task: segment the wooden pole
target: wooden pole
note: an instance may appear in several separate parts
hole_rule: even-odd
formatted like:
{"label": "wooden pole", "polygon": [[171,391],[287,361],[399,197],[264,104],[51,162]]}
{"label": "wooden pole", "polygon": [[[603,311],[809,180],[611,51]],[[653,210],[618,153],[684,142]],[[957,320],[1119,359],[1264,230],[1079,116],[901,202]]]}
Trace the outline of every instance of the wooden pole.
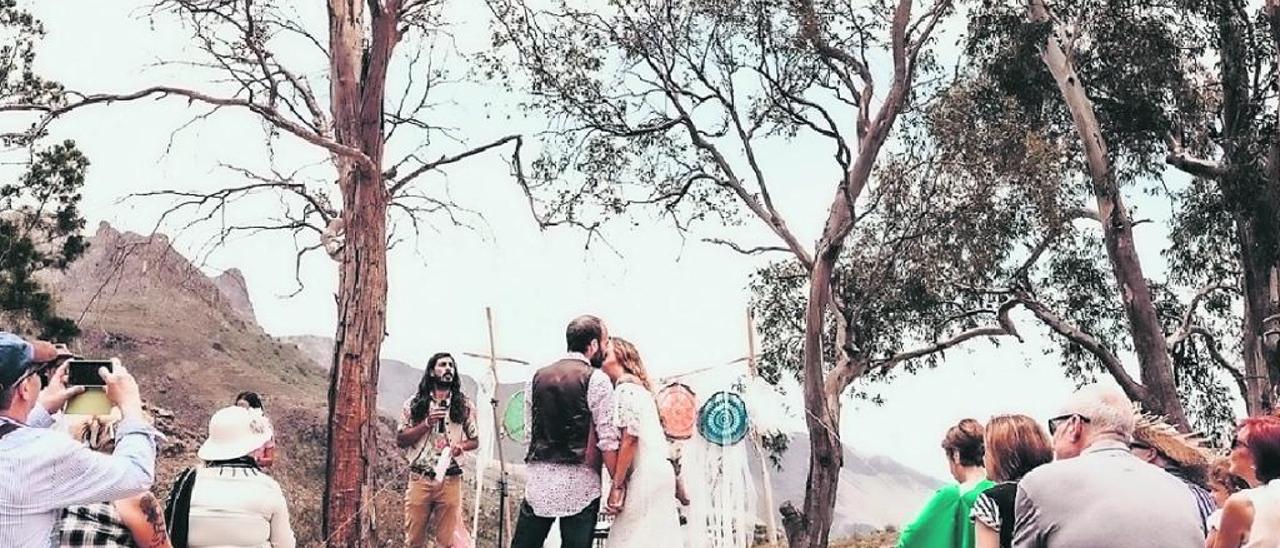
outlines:
{"label": "wooden pole", "polygon": [[[769,460],[764,450],[763,437],[758,430],[753,433],[753,439],[757,452],[760,456],[764,482],[765,503],[767,507],[768,514],[767,528],[769,539],[769,544],[773,545],[778,539],[775,512],[777,511],[774,500],[769,467]],[[758,375],[755,325],[753,311],[748,306],[747,313],[748,360],[749,379],[754,380]]]}
{"label": "wooden pole", "polygon": [[500,467],[499,488],[499,517],[501,521],[498,533],[498,548],[504,548],[507,544],[505,533],[511,530],[511,517],[507,501],[508,493],[507,475],[503,450],[498,407],[497,390],[499,386],[497,369],[496,337],[492,311],[491,307],[485,307],[489,342],[489,360],[494,389],[491,400],[491,404],[493,408],[494,438]]}

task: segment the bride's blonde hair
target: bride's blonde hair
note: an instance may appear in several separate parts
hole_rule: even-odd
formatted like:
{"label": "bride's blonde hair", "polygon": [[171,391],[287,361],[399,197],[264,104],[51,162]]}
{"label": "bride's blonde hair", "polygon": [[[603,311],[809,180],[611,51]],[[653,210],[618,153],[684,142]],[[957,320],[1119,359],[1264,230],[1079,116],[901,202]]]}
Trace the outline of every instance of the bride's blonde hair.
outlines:
{"label": "bride's blonde hair", "polygon": [[652,384],[637,349],[633,344],[626,340],[618,337],[612,337],[611,341],[615,358],[623,369],[629,374],[637,378],[647,390],[652,391],[653,389]]}

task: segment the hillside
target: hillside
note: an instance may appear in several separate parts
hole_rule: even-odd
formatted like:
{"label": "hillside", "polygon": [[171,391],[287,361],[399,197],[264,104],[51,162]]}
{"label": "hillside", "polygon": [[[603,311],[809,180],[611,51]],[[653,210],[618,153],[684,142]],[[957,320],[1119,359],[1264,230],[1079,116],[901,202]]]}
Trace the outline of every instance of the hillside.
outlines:
{"label": "hillside", "polygon": [[[303,547],[319,543],[325,455],[326,378],[296,346],[275,341],[255,323],[242,276],[231,271],[216,278],[207,277],[159,236],[152,238],[117,231],[104,224],[99,227],[85,256],[63,273],[45,276],[58,300],[59,313],[80,319],[84,334],[73,346],[84,357],[120,357],[138,379],[145,399],[174,415],[160,423],[169,438],[163,445],[157,489],[163,495],[176,471],[196,463],[193,452],[204,437],[209,416],[219,408],[231,404],[236,393],[249,389],[264,394],[268,414],[275,422],[281,455],[271,474],[282,483],[289,500],[292,520]],[[376,501],[376,514],[387,545],[398,544],[403,478],[388,429],[382,434],[378,474],[380,493]]]}

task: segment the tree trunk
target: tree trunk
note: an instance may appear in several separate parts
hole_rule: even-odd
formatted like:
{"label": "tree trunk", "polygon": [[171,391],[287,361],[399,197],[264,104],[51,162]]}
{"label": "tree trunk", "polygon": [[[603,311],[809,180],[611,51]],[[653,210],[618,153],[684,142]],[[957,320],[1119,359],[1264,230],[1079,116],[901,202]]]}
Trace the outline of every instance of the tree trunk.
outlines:
{"label": "tree trunk", "polygon": [[376,441],[376,396],[381,344],[386,332],[388,194],[380,170],[383,142],[382,128],[386,65],[398,36],[394,23],[399,11],[398,2],[388,2],[387,10],[370,13],[372,38],[366,38],[366,3],[360,0],[329,0],[331,106],[335,138],[341,143],[363,151],[369,162],[346,157],[335,157],[343,199],[344,245],[342,250],[334,360],[330,375],[327,472],[323,519],[326,545],[336,547],[375,547],[376,537],[371,470],[378,453]]}
{"label": "tree trunk", "polygon": [[386,243],[386,194],[376,173],[372,177],[355,168],[342,181],[345,196],[350,196],[344,211],[346,237],[342,260],[338,301],[339,313],[334,361],[330,379],[328,439],[328,475],[325,494],[324,529],[328,546],[375,546],[375,537],[370,470],[377,455],[376,434],[376,394],[381,345],[385,333],[387,284]]}
{"label": "tree trunk", "polygon": [[1242,344],[1246,394],[1244,394],[1247,414],[1251,416],[1268,413],[1274,408],[1273,393],[1274,366],[1276,357],[1276,346],[1273,337],[1265,337],[1266,325],[1265,319],[1276,313],[1276,304],[1272,297],[1274,263],[1259,260],[1260,251],[1255,244],[1253,224],[1249,219],[1237,219],[1237,236],[1243,273],[1243,289],[1244,295]]}
{"label": "tree trunk", "polygon": [[[809,278],[810,292],[805,314],[805,327],[803,351],[803,390],[810,447],[810,457],[803,513],[797,516],[793,509],[784,510],[784,524],[791,548],[819,548],[828,546],[840,470],[843,464],[843,453],[839,435],[839,409],[831,410],[824,388],[824,360],[823,343],[825,319],[831,296],[831,281],[840,246],[819,251]],[[834,207],[843,207],[838,199]]]}
{"label": "tree trunk", "polygon": [[[1107,147],[1092,105],[1071,62],[1062,47],[1063,41],[1058,28],[1052,28],[1042,54],[1042,59],[1056,81],[1081,138],[1101,222],[1106,249],[1123,304],[1135,352],[1139,360],[1142,380],[1148,395],[1147,401],[1142,402],[1147,411],[1163,415],[1181,430],[1188,431],[1190,427],[1178,397],[1164,332],[1152,300],[1151,293],[1135,248],[1131,219],[1123,202],[1108,154]],[[1052,24],[1044,0],[1029,0],[1029,15],[1033,23]]]}
{"label": "tree trunk", "polygon": [[[1220,77],[1222,82],[1222,143],[1225,172],[1216,182],[1231,212],[1236,230],[1236,243],[1243,273],[1241,287],[1244,297],[1242,349],[1246,389],[1245,400],[1249,415],[1270,412],[1274,404],[1273,383],[1280,378],[1280,358],[1274,337],[1266,337],[1267,319],[1280,312],[1280,297],[1276,293],[1276,271],[1280,264],[1280,182],[1268,173],[1249,144],[1255,141],[1258,128],[1252,92],[1246,35],[1248,23],[1232,2],[1224,2],[1218,7],[1217,16]],[[1274,137],[1269,144],[1274,154],[1276,141]]]}

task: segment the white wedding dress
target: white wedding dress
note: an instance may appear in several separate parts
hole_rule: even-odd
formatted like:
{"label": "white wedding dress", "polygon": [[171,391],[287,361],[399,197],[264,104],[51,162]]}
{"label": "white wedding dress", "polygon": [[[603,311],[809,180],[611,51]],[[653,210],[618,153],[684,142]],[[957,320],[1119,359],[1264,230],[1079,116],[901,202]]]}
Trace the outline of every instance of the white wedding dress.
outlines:
{"label": "white wedding dress", "polygon": [[606,546],[612,548],[652,547],[669,548],[681,548],[684,544],[684,537],[680,526],[675,495],[675,475],[671,463],[667,460],[669,449],[659,418],[653,395],[641,385],[625,382],[618,385],[615,392],[614,421],[622,431],[637,436],[638,445],[623,507],[611,526]]}

